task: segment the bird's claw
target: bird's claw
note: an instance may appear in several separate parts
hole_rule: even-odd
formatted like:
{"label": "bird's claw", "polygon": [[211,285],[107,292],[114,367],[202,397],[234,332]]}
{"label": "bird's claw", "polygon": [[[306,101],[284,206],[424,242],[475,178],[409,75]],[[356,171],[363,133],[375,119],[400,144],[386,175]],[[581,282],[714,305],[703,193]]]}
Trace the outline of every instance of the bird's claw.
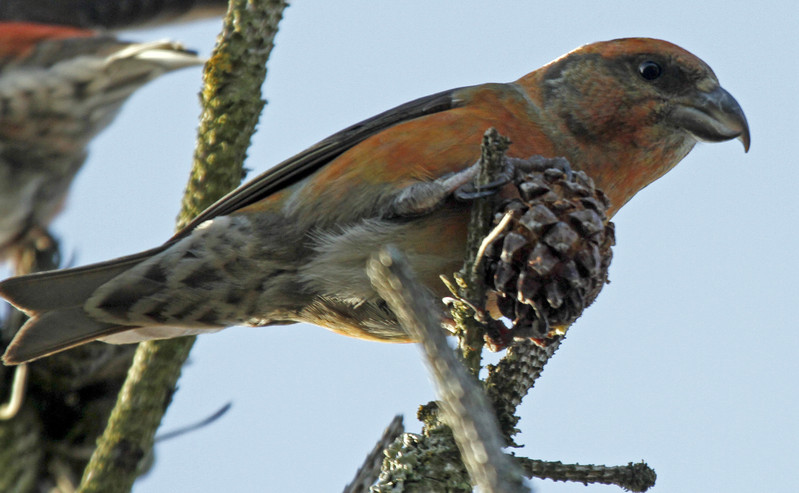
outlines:
{"label": "bird's claw", "polygon": [[475,184],[473,180],[458,187],[454,192],[454,196],[460,201],[468,201],[490,196],[496,193],[504,186],[517,178],[517,173],[544,172],[549,169],[555,169],[564,173],[569,181],[573,179],[573,171],[568,160],[562,157],[547,158],[540,155],[534,155],[527,159],[515,158],[505,158],[504,167],[497,179],[487,184],[481,185]]}
{"label": "bird's claw", "polygon": [[502,171],[498,176],[496,180],[486,184],[478,185],[471,181],[459,187],[455,190],[454,195],[458,200],[465,201],[473,200],[494,195],[504,186],[512,181],[515,175],[515,166],[511,161],[506,160]]}

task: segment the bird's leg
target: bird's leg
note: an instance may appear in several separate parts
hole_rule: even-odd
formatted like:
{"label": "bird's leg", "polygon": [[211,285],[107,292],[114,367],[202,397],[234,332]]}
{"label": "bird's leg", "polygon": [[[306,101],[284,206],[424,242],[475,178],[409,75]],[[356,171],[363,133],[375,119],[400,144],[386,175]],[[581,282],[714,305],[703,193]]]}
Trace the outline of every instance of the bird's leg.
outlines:
{"label": "bird's leg", "polygon": [[432,181],[418,182],[404,188],[392,198],[385,213],[383,218],[402,217],[412,217],[425,214],[435,209],[448,198],[452,196],[459,200],[466,201],[473,200],[497,193],[501,188],[517,178],[517,173],[528,173],[533,171],[542,172],[547,169],[554,168],[559,169],[571,179],[572,172],[569,162],[563,157],[549,158],[536,155],[528,159],[510,158],[505,159],[503,170],[495,181],[484,185],[477,185],[473,182],[479,172],[480,161],[458,172],[446,175]]}
{"label": "bird's leg", "polygon": [[410,217],[425,214],[433,210],[448,198],[454,195],[458,200],[472,200],[497,193],[501,188],[512,180],[514,176],[514,164],[508,161],[498,179],[486,185],[478,186],[473,183],[478,173],[480,161],[456,173],[446,175],[433,181],[415,183],[403,189],[392,199],[385,217]]}

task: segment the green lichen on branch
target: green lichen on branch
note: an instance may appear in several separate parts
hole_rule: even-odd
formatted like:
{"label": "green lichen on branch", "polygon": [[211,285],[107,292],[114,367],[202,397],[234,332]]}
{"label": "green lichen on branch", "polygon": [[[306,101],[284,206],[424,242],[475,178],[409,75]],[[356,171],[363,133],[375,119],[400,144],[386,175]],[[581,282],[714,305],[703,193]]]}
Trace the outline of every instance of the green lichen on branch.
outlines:
{"label": "green lichen on branch", "polygon": [[285,0],[253,1],[238,0],[231,3],[224,27],[217,41],[217,46],[205,67],[203,89],[200,96],[203,109],[201,116],[193,167],[183,200],[177,227],[182,226],[239,184],[243,176],[243,164],[250,141],[265,103],[260,90],[266,75],[266,62],[274,45],[274,36],[286,5]]}
{"label": "green lichen on branch", "polygon": [[516,427],[519,420],[516,412],[518,407],[542,372],[544,367],[562,342],[564,336],[560,336],[543,348],[531,340],[524,340],[518,341],[507,349],[506,355],[495,365],[488,365],[488,375],[483,382],[485,391],[495,410],[500,427],[509,445],[514,445],[513,436],[519,431]]}
{"label": "green lichen on branch", "polygon": [[397,492],[410,493],[471,493],[473,489],[468,473],[462,461],[450,428],[439,422],[432,427],[425,426],[423,434],[406,433],[393,442],[385,451],[386,458],[380,478],[370,491],[374,493],[393,493]]}
{"label": "green lichen on branch", "polygon": [[556,481],[581,482],[586,485],[591,484],[599,484],[616,485],[627,491],[638,492],[645,492],[655,484],[656,474],[645,462],[635,463],[631,462],[624,466],[586,465],[576,464],[564,464],[558,461],[542,461],[523,458],[517,458],[517,462],[528,477],[534,477]]}

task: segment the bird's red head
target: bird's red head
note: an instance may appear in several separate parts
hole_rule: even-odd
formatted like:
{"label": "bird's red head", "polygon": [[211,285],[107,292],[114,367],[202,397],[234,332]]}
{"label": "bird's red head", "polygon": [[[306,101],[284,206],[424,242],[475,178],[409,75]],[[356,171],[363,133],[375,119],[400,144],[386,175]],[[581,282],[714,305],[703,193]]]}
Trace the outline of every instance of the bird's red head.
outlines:
{"label": "bird's red head", "polygon": [[641,189],[673,168],[693,147],[697,141],[718,142],[738,138],[748,151],[750,140],[748,125],[740,105],[719,83],[717,77],[707,64],[689,52],[669,42],[646,38],[625,38],[585,45],[516,81],[550,117],[552,139],[559,142],[565,156],[573,163],[578,163],[610,197],[614,212]]}

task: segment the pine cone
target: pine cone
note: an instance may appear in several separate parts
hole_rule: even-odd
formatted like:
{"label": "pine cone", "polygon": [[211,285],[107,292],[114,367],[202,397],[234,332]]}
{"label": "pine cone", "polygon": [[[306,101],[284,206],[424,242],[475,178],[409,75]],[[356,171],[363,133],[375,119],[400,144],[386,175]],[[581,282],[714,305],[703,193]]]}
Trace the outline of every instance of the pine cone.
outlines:
{"label": "pine cone", "polygon": [[593,180],[581,171],[572,171],[564,158],[549,159],[536,156],[527,160],[511,159],[516,169],[515,183],[520,197],[503,201],[494,220],[496,234],[486,250],[486,279],[489,286],[489,301],[493,298],[500,313],[513,323],[512,330],[489,331],[488,343],[496,349],[504,347],[514,338],[529,337],[543,341],[560,334],[592,303],[607,280],[612,254],[611,247],[615,244],[614,225],[607,219],[608,200],[602,191],[595,188]]}

